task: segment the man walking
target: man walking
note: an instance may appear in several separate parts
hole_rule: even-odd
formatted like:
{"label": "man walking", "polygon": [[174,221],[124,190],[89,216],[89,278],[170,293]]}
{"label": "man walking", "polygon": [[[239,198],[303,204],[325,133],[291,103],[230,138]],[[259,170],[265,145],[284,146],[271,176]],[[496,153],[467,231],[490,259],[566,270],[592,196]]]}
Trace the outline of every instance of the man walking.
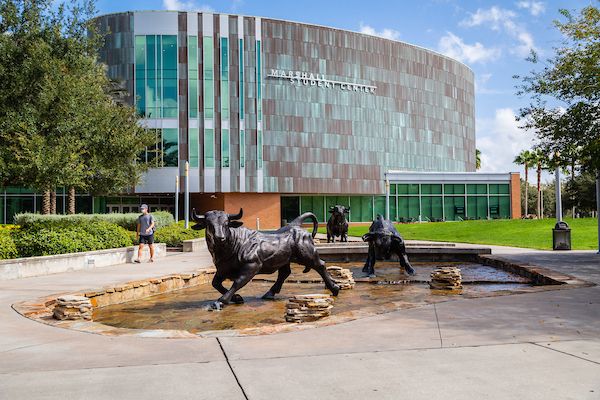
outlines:
{"label": "man walking", "polygon": [[140,209],[143,214],[138,217],[137,226],[137,237],[139,238],[138,257],[134,262],[137,263],[141,263],[142,253],[144,244],[148,244],[150,252],[150,262],[154,262],[154,246],[153,248],[154,239],[155,221],[153,217],[149,212],[148,205],[142,203]]}

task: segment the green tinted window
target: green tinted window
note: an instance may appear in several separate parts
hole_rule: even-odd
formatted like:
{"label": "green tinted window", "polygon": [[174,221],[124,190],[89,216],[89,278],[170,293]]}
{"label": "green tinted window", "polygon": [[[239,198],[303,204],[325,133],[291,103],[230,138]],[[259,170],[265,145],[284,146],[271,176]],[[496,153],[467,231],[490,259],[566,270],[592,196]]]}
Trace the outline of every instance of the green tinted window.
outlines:
{"label": "green tinted window", "polygon": [[487,197],[483,196],[467,196],[467,217],[471,219],[487,219],[487,213],[488,209],[487,204]]}
{"label": "green tinted window", "polygon": [[240,137],[239,136],[240,150],[240,156],[239,154],[240,160],[240,167],[243,168],[245,167],[245,131],[240,129],[239,133]]}
{"label": "green tinted window", "polygon": [[385,196],[376,196],[374,197],[375,207],[375,215],[379,214],[385,217],[386,213],[386,209],[385,204],[386,206],[386,200]]}
{"label": "green tinted window", "polygon": [[221,118],[228,119],[230,111],[229,106],[230,97],[229,94],[229,65],[228,42],[228,38],[221,38],[220,42],[221,44],[221,60],[220,64],[221,72],[220,70],[221,98]]}
{"label": "green tinted window", "polygon": [[189,159],[190,167],[197,168],[199,165],[199,128],[190,128],[188,137],[189,147]]}
{"label": "green tinted window", "polygon": [[408,194],[408,185],[406,184],[397,184],[399,185],[395,185],[397,189],[397,194]]}
{"label": "green tinted window", "polygon": [[203,39],[203,80],[204,96],[203,100],[204,104],[204,117],[209,119],[214,117],[214,52],[213,37],[204,36]]}
{"label": "green tinted window", "polygon": [[326,222],[324,211],[324,196],[301,196],[301,213],[312,212],[317,218],[318,222]]}
{"label": "green tinted window", "polygon": [[189,118],[197,118],[199,105],[198,98],[198,43],[197,36],[189,36],[188,41],[188,77],[189,91],[188,95],[189,109]]}
{"label": "green tinted window", "polygon": [[373,201],[371,196],[350,196],[350,205],[351,209],[350,213],[351,221],[356,222],[369,222],[373,220]]}
{"label": "green tinted window", "polygon": [[394,195],[395,193],[396,195],[396,187],[397,189],[396,185],[392,184],[389,185],[389,190],[390,194]]}
{"label": "green tinted window", "polygon": [[221,168],[228,168],[230,165],[230,148],[229,129],[222,129],[221,138]]}
{"label": "green tinted window", "polygon": [[408,187],[408,194],[419,194],[419,184],[409,184]]}
{"label": "green tinted window", "polygon": [[261,130],[257,130],[257,166],[258,170],[263,168],[263,135]]}
{"label": "green tinted window", "polygon": [[465,198],[464,196],[446,196],[444,199],[444,203],[445,219],[448,221],[458,220],[460,216],[460,218],[464,219],[466,215]]}
{"label": "green tinted window", "polygon": [[411,218],[416,220],[419,215],[419,198],[416,196],[407,196],[405,197],[398,197],[398,211],[397,209],[398,216],[399,221],[405,221]]}
{"label": "green tinted window", "polygon": [[141,116],[145,116],[146,101],[145,103],[146,93],[145,89],[146,85],[146,36],[139,35],[135,37],[135,60],[136,64],[135,69],[135,85],[136,107],[137,111]]}
{"label": "green tinted window", "polygon": [[487,194],[487,185],[485,184],[468,184],[467,187],[467,193],[470,194]]}
{"label": "green tinted window", "polygon": [[204,129],[204,166],[208,168],[215,168],[215,154],[214,152],[215,148],[215,144],[214,129]]}
{"label": "green tinted window", "polygon": [[172,129],[162,129],[163,139],[163,165],[166,167],[171,167],[178,166],[178,131],[177,127]]}
{"label": "green tinted window", "polygon": [[239,109],[240,119],[244,119],[244,54],[243,39],[239,39]]}
{"label": "green tinted window", "polygon": [[464,194],[465,192],[465,185],[463,184],[445,184],[444,187],[444,193],[447,194]]}
{"label": "green tinted window", "polygon": [[430,194],[441,194],[441,184],[422,184],[421,187],[421,194],[425,195]]}

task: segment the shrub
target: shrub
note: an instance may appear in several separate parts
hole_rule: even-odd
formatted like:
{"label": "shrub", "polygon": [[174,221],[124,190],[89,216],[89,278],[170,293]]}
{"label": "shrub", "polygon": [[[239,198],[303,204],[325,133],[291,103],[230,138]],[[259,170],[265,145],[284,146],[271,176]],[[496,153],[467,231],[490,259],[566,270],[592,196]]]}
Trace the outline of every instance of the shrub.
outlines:
{"label": "shrub", "polygon": [[97,242],[93,236],[84,230],[79,228],[53,230],[44,228],[37,230],[22,230],[14,236],[16,246],[18,247],[19,256],[24,257],[52,255],[86,251],[98,249]]}
{"label": "shrub", "polygon": [[0,259],[9,259],[18,257],[18,253],[17,248],[11,235],[9,231],[0,229]]}
{"label": "shrub", "polygon": [[[127,230],[136,231],[138,213],[129,213],[121,214],[117,213],[105,214],[85,214],[63,215],[45,215],[29,213],[23,213],[15,215],[15,223],[25,229],[60,228],[83,226],[93,221],[103,221],[117,225]],[[169,226],[174,223],[174,218],[171,213],[164,211],[160,211],[152,213],[156,222],[157,228]]]}
{"label": "shrub", "polygon": [[14,241],[20,257],[25,257],[61,254],[132,246],[133,243],[128,233],[124,228],[104,221],[90,220],[83,224],[77,225],[70,221],[62,221],[51,227],[43,227],[44,222],[37,221],[13,233]]}
{"label": "shrub", "polygon": [[155,233],[155,242],[160,243],[166,243],[170,247],[178,247],[183,245],[183,240],[198,238],[204,237],[204,230],[200,231],[194,230],[190,228],[186,229],[184,227],[184,221],[181,221],[175,224],[157,229]]}

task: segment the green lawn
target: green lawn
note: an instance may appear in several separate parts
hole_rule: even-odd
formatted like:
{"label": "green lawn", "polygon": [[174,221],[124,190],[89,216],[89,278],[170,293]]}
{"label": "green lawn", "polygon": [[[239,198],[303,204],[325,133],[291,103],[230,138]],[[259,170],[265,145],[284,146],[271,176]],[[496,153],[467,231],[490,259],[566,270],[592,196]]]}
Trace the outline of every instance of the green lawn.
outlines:
{"label": "green lawn", "polygon": [[[546,219],[542,220],[499,220],[430,223],[412,224],[399,224],[395,226],[404,238],[410,240],[422,240],[455,242],[509,246],[539,249],[552,249],[552,229],[555,223],[555,219]],[[572,246],[574,250],[588,250],[597,249],[597,219],[586,218],[582,219],[565,219],[572,230]],[[361,236],[368,231],[368,226],[355,226],[349,228],[349,236]],[[325,229],[321,227],[320,232],[325,233]]]}

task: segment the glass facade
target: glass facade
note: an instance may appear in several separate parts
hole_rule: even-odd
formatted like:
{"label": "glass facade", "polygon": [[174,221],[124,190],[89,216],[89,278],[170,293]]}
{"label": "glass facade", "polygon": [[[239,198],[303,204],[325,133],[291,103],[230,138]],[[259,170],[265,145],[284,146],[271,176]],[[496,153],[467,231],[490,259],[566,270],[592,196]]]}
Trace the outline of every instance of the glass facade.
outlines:
{"label": "glass facade", "polygon": [[[214,49],[213,38],[210,36],[203,36],[203,47],[202,51],[203,55],[203,109],[204,113],[205,125],[207,120],[212,120],[214,117]],[[204,132],[204,167],[211,168],[215,168],[215,137],[213,128],[205,127]]]}
{"label": "glass facade", "polygon": [[198,41],[197,36],[188,36],[188,96],[189,118],[197,118],[199,109],[198,86]]}
{"label": "glass facade", "polygon": [[238,63],[239,71],[238,83],[239,91],[238,98],[239,96],[239,116],[240,120],[239,139],[239,156],[240,168],[245,168],[245,146],[244,107],[244,62],[244,40],[239,38],[239,45],[238,49],[239,57],[239,65]]}
{"label": "glass facade", "polygon": [[156,144],[147,148],[144,154],[142,154],[140,158],[151,164],[151,166],[155,168],[168,167],[178,167],[178,128],[164,128],[162,129],[154,129]]}
{"label": "glass facade", "polygon": [[[223,37],[220,40],[220,49],[221,53],[220,66],[220,90],[221,94],[220,98],[221,102],[221,120],[226,122],[229,127],[230,107],[229,82],[229,52],[228,39]],[[221,128],[221,168],[230,168],[230,141],[229,128]]]}
{"label": "glass facade", "polygon": [[[509,184],[477,184],[472,187],[480,192],[472,195],[465,194],[465,188],[471,184],[390,184],[390,219],[399,222],[414,222],[419,220],[432,222],[461,220],[510,218],[510,189]],[[378,214],[385,215],[386,196],[349,196],[345,195],[329,196],[320,195],[318,196],[285,196],[281,198],[281,206],[282,218],[290,221],[302,213],[312,211],[320,222],[326,222],[329,217],[329,207],[337,204],[351,207],[348,217],[348,222],[371,222]]]}
{"label": "glass facade", "polygon": [[135,53],[136,107],[140,115],[149,118],[177,118],[178,114],[177,65],[177,35],[136,35],[135,40]]}

